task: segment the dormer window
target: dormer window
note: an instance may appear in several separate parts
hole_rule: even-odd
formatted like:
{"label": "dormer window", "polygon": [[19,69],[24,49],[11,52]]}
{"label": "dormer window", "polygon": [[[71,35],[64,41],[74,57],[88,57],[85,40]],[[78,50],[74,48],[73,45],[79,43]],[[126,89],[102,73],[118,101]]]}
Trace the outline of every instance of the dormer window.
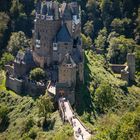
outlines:
{"label": "dormer window", "polygon": [[53,16],[46,16],[46,20],[53,20]]}
{"label": "dormer window", "polygon": [[53,43],[53,51],[57,51],[58,49],[58,44],[57,43]]}

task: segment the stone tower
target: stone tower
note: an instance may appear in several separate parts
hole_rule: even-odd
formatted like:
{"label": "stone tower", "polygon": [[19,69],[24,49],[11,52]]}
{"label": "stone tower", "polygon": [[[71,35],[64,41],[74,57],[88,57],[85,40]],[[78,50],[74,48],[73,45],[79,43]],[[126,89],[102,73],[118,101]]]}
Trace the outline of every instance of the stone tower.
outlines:
{"label": "stone tower", "polygon": [[59,10],[57,1],[53,2],[49,0],[45,1],[46,2],[41,2],[41,0],[39,0],[36,5],[36,17],[34,22],[35,22],[34,28],[33,41],[33,56],[35,61],[40,67],[44,67],[45,63],[48,67],[52,62],[52,56],[53,40],[61,25],[61,21],[59,17]]}
{"label": "stone tower", "polygon": [[76,84],[76,64],[72,58],[70,54],[67,53],[65,56],[64,60],[63,60],[61,65],[59,67],[59,81],[57,82],[62,83],[67,83],[69,87],[77,85]]}
{"label": "stone tower", "polygon": [[135,79],[135,54],[129,53],[128,52],[127,58],[127,62],[129,74],[129,79],[132,81],[136,80]]}

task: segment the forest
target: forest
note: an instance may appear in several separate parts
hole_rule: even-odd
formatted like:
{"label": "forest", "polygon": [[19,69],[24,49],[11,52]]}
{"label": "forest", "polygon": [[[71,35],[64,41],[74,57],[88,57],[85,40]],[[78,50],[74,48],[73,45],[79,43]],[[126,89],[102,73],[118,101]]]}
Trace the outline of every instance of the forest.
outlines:
{"label": "forest", "polygon": [[[85,73],[85,81],[83,85],[79,85],[76,90],[77,94],[76,93],[77,102],[73,107],[79,117],[83,122],[92,132],[93,136],[90,140],[140,140],[140,0],[78,0],[77,1],[81,7],[81,28],[82,32],[81,34],[85,58],[85,65],[84,69]],[[73,140],[73,131],[70,125],[63,125],[58,112],[52,103],[52,99],[45,95],[35,99],[28,96],[19,95],[5,88],[5,75],[4,66],[11,61],[13,61],[18,51],[32,46],[32,31],[34,27],[35,10],[36,0],[0,0],[0,140],[15,140],[15,138],[21,140],[45,140],[43,139],[52,140]],[[122,64],[126,63],[126,57],[128,53],[135,53],[136,65],[135,81],[131,81],[129,84],[121,79],[110,69],[109,64]],[[97,54],[96,49],[102,52],[101,54]],[[46,105],[43,103],[45,102],[49,103]],[[62,0],[58,0],[56,1],[63,2]],[[75,1],[73,0],[65,0],[68,1]]]}

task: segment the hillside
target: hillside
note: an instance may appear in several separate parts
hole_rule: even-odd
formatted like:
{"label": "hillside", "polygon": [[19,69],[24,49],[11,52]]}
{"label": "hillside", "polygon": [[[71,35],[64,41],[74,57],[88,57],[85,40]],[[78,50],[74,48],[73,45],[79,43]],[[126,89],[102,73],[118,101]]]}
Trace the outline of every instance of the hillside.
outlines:
{"label": "hillside", "polygon": [[[138,0],[76,0],[81,7],[81,36],[84,53],[84,83],[77,83],[75,95],[76,97],[76,102],[72,107],[76,114],[87,128],[92,132],[92,136],[91,140],[140,140],[140,1]],[[5,75],[6,77],[5,65],[11,63],[15,58],[18,51],[23,52],[26,48],[33,49],[32,40],[34,25],[36,2],[39,0],[0,0],[0,140],[72,140],[74,139],[72,127],[67,123],[64,124],[60,116],[60,112],[58,110],[58,106],[53,102],[54,100],[46,93],[45,95],[38,97],[30,97],[28,93],[18,94],[5,88]],[[135,65],[135,79],[128,82],[122,80],[120,75],[113,72],[109,66],[111,64],[127,64],[126,59],[128,53],[134,53],[136,62]],[[39,76],[44,79],[45,72],[40,69],[35,70],[29,77],[36,80]],[[74,0],[66,0],[66,2],[71,2]],[[37,72],[37,77],[33,74]],[[62,2],[62,0],[57,0],[58,2]]]}

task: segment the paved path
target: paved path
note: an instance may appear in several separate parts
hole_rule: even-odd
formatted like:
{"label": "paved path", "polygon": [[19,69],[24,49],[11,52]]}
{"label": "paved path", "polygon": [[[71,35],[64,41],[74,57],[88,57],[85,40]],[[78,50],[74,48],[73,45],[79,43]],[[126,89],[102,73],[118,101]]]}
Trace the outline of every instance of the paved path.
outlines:
{"label": "paved path", "polygon": [[59,102],[59,106],[60,104],[61,108],[64,108],[65,116],[66,120],[70,121],[69,122],[73,127],[74,132],[74,136],[76,140],[89,140],[91,136],[91,135],[82,124],[79,119],[75,116],[71,107],[69,101],[68,101],[63,98],[63,99],[61,98]]}

